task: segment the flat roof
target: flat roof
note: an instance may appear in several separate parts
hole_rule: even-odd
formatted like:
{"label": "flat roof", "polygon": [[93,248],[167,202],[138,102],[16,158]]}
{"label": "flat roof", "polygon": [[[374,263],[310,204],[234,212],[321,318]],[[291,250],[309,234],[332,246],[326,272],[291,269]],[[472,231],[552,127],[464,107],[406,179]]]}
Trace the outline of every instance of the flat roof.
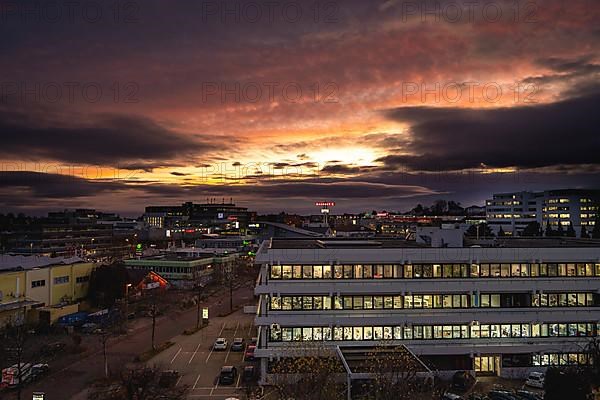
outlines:
{"label": "flat roof", "polygon": [[481,244],[455,248],[440,248],[430,247],[401,239],[387,239],[383,238],[367,239],[348,239],[334,238],[330,240],[324,239],[274,239],[263,242],[256,255],[255,262],[272,264],[283,263],[289,264],[334,263],[492,263],[527,262],[577,262],[600,263],[600,240],[591,240],[583,244],[576,240],[561,241],[557,238],[541,239],[499,239],[492,245]]}

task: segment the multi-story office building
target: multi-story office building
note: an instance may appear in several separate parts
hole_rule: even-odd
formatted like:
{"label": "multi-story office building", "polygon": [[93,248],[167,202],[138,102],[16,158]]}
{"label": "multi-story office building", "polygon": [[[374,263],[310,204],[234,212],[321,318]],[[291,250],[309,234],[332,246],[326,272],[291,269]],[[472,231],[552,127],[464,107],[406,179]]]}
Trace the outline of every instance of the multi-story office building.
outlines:
{"label": "multi-story office building", "polygon": [[114,214],[101,213],[91,209],[78,209],[58,212],[50,212],[47,217],[28,220],[12,225],[8,231],[2,233],[3,240],[6,244],[6,250],[13,254],[30,255],[42,255],[56,257],[65,257],[78,256],[91,259],[117,259],[129,256],[135,233],[133,230],[126,232],[119,231],[115,229],[116,222],[121,219]]}
{"label": "multi-story office building", "polygon": [[296,354],[291,348],[301,349],[309,343],[340,348],[340,355],[381,346],[404,345],[432,370],[442,374],[458,370],[471,370],[478,374],[495,374],[503,376],[524,376],[533,369],[543,369],[547,366],[589,362],[582,350],[591,337],[596,336],[600,327],[600,241],[577,245],[577,240],[553,239],[510,239],[510,247],[431,248],[396,239],[341,240],[335,239],[273,239],[262,244],[255,259],[261,266],[255,293],[260,299],[255,323],[259,328],[259,347],[256,353],[260,358],[263,383],[270,380],[270,367],[280,358]]}
{"label": "multi-story office building", "polygon": [[145,209],[144,220],[150,227],[157,228],[180,229],[184,232],[186,228],[211,228],[213,232],[222,232],[245,233],[249,222],[254,216],[254,212],[249,212],[247,208],[237,206],[231,202],[227,203],[223,201],[222,203],[210,202],[202,204],[197,204],[190,202],[186,202],[179,206],[150,206]]}
{"label": "multi-story office building", "polygon": [[578,237],[583,227],[589,233],[593,228],[598,211],[598,206],[600,202],[600,191],[596,190],[564,189],[566,190],[552,190],[541,192],[522,192],[494,194],[492,199],[486,201],[486,212],[487,222],[494,231],[498,232],[501,228],[505,233],[511,235],[519,235],[531,222],[536,222],[544,229],[549,222],[551,228],[557,230],[560,224],[565,231],[571,223]]}

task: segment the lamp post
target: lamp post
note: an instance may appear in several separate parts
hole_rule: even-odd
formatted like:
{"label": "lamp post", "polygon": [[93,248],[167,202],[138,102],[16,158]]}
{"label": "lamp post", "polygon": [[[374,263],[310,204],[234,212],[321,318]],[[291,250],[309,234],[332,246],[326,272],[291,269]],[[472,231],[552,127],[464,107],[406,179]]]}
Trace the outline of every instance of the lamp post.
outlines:
{"label": "lamp post", "polygon": [[128,310],[128,306],[129,302],[128,299],[128,295],[129,289],[132,285],[131,283],[127,283],[125,287],[125,328],[127,325],[128,317],[129,315]]}

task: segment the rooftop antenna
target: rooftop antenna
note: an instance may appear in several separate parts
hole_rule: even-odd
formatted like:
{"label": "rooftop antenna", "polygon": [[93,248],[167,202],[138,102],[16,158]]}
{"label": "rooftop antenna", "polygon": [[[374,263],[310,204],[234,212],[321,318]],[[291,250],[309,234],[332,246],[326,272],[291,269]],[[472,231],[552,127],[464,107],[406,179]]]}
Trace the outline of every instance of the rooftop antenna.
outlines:
{"label": "rooftop antenna", "polygon": [[315,205],[321,207],[321,214],[323,214],[324,218],[324,223],[328,226],[329,226],[328,221],[328,216],[330,212],[329,206],[330,207],[331,207],[335,206],[335,202],[325,201],[321,201],[319,202],[315,202]]}

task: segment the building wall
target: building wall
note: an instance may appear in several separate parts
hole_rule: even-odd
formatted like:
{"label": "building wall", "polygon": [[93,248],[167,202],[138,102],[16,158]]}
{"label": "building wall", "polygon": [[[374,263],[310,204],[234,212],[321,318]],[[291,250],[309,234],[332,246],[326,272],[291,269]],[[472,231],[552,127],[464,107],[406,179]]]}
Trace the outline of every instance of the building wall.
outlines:
{"label": "building wall", "polygon": [[[51,301],[51,290],[50,271],[50,267],[46,268],[43,268],[28,270],[26,274],[26,297],[33,300],[43,303],[46,305],[50,305]],[[44,280],[44,286],[37,286],[33,287],[33,282],[38,282]]]}
{"label": "building wall", "polygon": [[20,271],[16,272],[8,272],[0,274],[0,304],[9,303],[20,299],[25,296],[25,291],[26,279],[24,271]]}

